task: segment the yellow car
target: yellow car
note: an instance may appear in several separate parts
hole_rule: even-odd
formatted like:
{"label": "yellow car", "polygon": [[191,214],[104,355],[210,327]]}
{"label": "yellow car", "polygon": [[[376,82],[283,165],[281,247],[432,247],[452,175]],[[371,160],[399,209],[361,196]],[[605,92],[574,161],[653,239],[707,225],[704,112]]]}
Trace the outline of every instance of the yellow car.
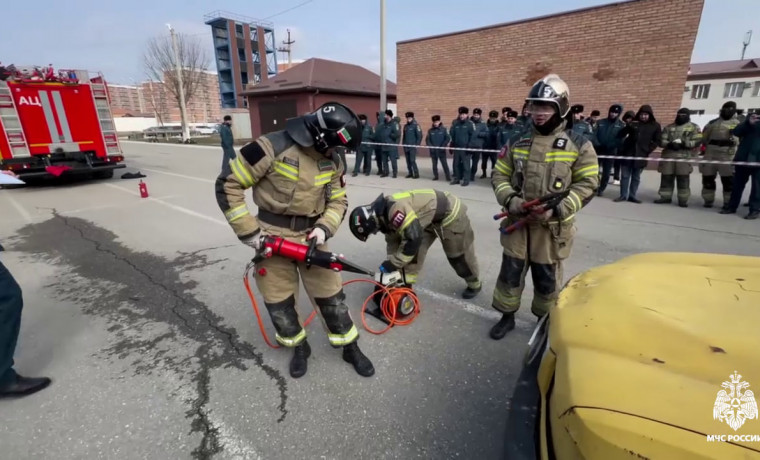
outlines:
{"label": "yellow car", "polygon": [[760,459],[760,421],[756,393],[760,387],[760,257],[683,253],[650,253],[632,256],[582,273],[567,282],[556,307],[540,321],[535,331],[512,400],[508,422],[506,459],[575,460],[707,459],[736,460]]}

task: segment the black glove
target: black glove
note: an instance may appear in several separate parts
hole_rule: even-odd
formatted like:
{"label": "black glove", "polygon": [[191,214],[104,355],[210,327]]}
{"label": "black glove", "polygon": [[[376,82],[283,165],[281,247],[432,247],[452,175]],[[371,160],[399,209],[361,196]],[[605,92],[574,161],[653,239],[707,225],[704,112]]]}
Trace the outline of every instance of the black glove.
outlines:
{"label": "black glove", "polygon": [[383,273],[389,273],[400,270],[392,264],[389,260],[385,260],[380,266],[380,271]]}

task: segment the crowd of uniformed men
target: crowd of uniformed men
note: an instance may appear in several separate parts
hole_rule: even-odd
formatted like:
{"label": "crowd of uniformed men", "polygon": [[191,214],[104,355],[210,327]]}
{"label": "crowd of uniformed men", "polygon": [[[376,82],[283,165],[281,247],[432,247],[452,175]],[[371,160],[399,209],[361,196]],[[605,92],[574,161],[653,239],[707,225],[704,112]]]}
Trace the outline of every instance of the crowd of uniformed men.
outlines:
{"label": "crowd of uniformed men", "polygon": [[[568,121],[572,130],[590,141],[599,156],[637,158],[631,159],[599,158],[600,184],[597,193],[601,197],[609,184],[620,186],[620,194],[613,201],[641,203],[637,196],[640,178],[651,154],[658,148],[662,149],[662,157],[685,160],[697,157],[709,161],[751,161],[747,152],[737,151],[740,134],[733,131],[747,116],[738,111],[734,102],[729,100],[721,109],[720,116],[707,124],[704,130],[690,120],[690,110],[681,107],[672,123],[663,128],[656,119],[650,105],[643,105],[636,111],[623,112],[622,104],[613,104],[603,119],[599,110],[593,110],[587,118],[582,104],[571,106],[572,119]],[[491,109],[486,120],[482,118],[482,108],[475,108],[470,116],[468,107],[462,106],[448,128],[442,123],[440,114],[432,115],[432,124],[425,133],[412,112],[405,112],[405,124],[388,109],[384,114],[377,112],[377,123],[373,127],[365,114],[359,115],[363,125],[362,146],[357,154],[352,176],[371,175],[373,155],[379,177],[398,177],[399,143],[405,157],[408,178],[420,178],[417,162],[418,147],[424,144],[431,152],[433,181],[439,180],[439,165],[446,180],[452,184],[466,186],[475,179],[479,168],[481,178],[488,178],[488,164],[493,170],[498,150],[502,149],[509,138],[523,129],[530,120],[530,114],[523,105],[521,114],[505,106],[500,113]],[[736,213],[746,182],[751,181],[750,211],[745,218],[756,219],[760,214],[760,187],[757,168],[704,163],[698,166],[703,177],[701,193],[705,207],[714,207],[718,174],[722,188],[722,214]],[[658,171],[661,175],[658,204],[672,203],[675,191],[678,206],[687,207],[691,192],[690,175],[693,169],[692,163],[684,162],[659,162]],[[737,202],[732,204],[731,195],[735,188]],[[450,169],[447,153],[453,156]],[[491,151],[460,150],[469,148]]]}

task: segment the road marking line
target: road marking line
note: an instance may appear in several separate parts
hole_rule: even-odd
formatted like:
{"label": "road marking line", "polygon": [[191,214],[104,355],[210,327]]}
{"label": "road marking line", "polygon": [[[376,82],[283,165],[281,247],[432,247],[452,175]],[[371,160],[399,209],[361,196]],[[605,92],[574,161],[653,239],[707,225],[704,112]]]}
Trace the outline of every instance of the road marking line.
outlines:
{"label": "road marking line", "polygon": [[[415,286],[414,290],[422,294],[435,299],[455,304],[467,312],[488,320],[498,321],[502,317],[501,313],[495,310],[489,310],[469,302],[435,291],[417,286]],[[515,316],[515,320],[517,324],[530,328],[535,327],[534,323],[520,319]]]}
{"label": "road marking line", "polygon": [[[226,221],[214,218],[187,208],[164,201],[159,198],[149,197],[144,199],[146,199],[163,205],[174,210],[185,214],[203,219],[207,221],[228,227],[229,225]],[[113,184],[104,184],[104,185],[123,192],[131,194],[135,196],[140,196],[139,193]]]}
{"label": "road marking line", "polygon": [[23,206],[17,201],[7,194],[3,194],[10,203],[17,211],[27,223],[32,223],[33,220],[29,212],[25,210]]}
{"label": "road marking line", "polygon": [[[194,148],[199,149],[214,149],[221,150],[221,146],[197,145],[176,144],[166,143],[153,143],[137,141],[129,141],[125,140],[119,142],[123,143],[134,144],[147,146],[168,147]],[[241,146],[235,146],[238,147],[243,147]]]}
{"label": "road marking line", "polygon": [[[84,212],[100,210],[112,208],[122,208],[125,206],[129,206],[129,204],[119,203],[121,204],[111,204],[95,206],[88,207],[71,210],[61,211],[57,212],[64,215],[76,214]],[[157,197],[157,199],[164,200],[178,197],[181,195],[165,195],[167,196]],[[134,205],[135,203],[130,204]]]}
{"label": "road marking line", "polygon": [[212,184],[216,182],[215,180],[208,179],[191,176],[182,174],[166,172],[147,168],[139,168],[141,170],[160,174],[188,179],[206,183],[210,183]]}

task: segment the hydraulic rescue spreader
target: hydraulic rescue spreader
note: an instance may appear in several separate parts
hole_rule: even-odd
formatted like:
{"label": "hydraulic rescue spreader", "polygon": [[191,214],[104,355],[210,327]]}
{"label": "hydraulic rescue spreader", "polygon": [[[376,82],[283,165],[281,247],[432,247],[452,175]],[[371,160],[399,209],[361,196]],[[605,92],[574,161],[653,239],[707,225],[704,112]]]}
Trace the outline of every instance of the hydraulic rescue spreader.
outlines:
{"label": "hydraulic rescue spreader", "polygon": [[[404,276],[398,272],[388,273],[374,272],[349,261],[343,255],[316,249],[316,239],[310,240],[309,244],[300,244],[277,236],[262,236],[260,249],[247,266],[244,277],[244,283],[258,321],[259,328],[267,344],[274,349],[280,347],[271,342],[266,332],[257,303],[251,289],[249,280],[251,272],[266,275],[265,267],[256,268],[264,259],[276,256],[282,257],[306,264],[307,269],[314,267],[332,270],[338,272],[342,271],[366,275],[376,279],[356,279],[343,282],[344,286],[356,283],[372,283],[375,288],[362,305],[362,320],[365,330],[374,334],[382,334],[395,325],[406,325],[411,323],[420,311],[418,298],[412,289],[403,284]],[[386,328],[378,331],[370,328],[365,321],[365,312],[371,314],[387,324]],[[305,328],[317,314],[314,310],[303,324]],[[376,304],[374,308],[367,308],[372,301]]]}

